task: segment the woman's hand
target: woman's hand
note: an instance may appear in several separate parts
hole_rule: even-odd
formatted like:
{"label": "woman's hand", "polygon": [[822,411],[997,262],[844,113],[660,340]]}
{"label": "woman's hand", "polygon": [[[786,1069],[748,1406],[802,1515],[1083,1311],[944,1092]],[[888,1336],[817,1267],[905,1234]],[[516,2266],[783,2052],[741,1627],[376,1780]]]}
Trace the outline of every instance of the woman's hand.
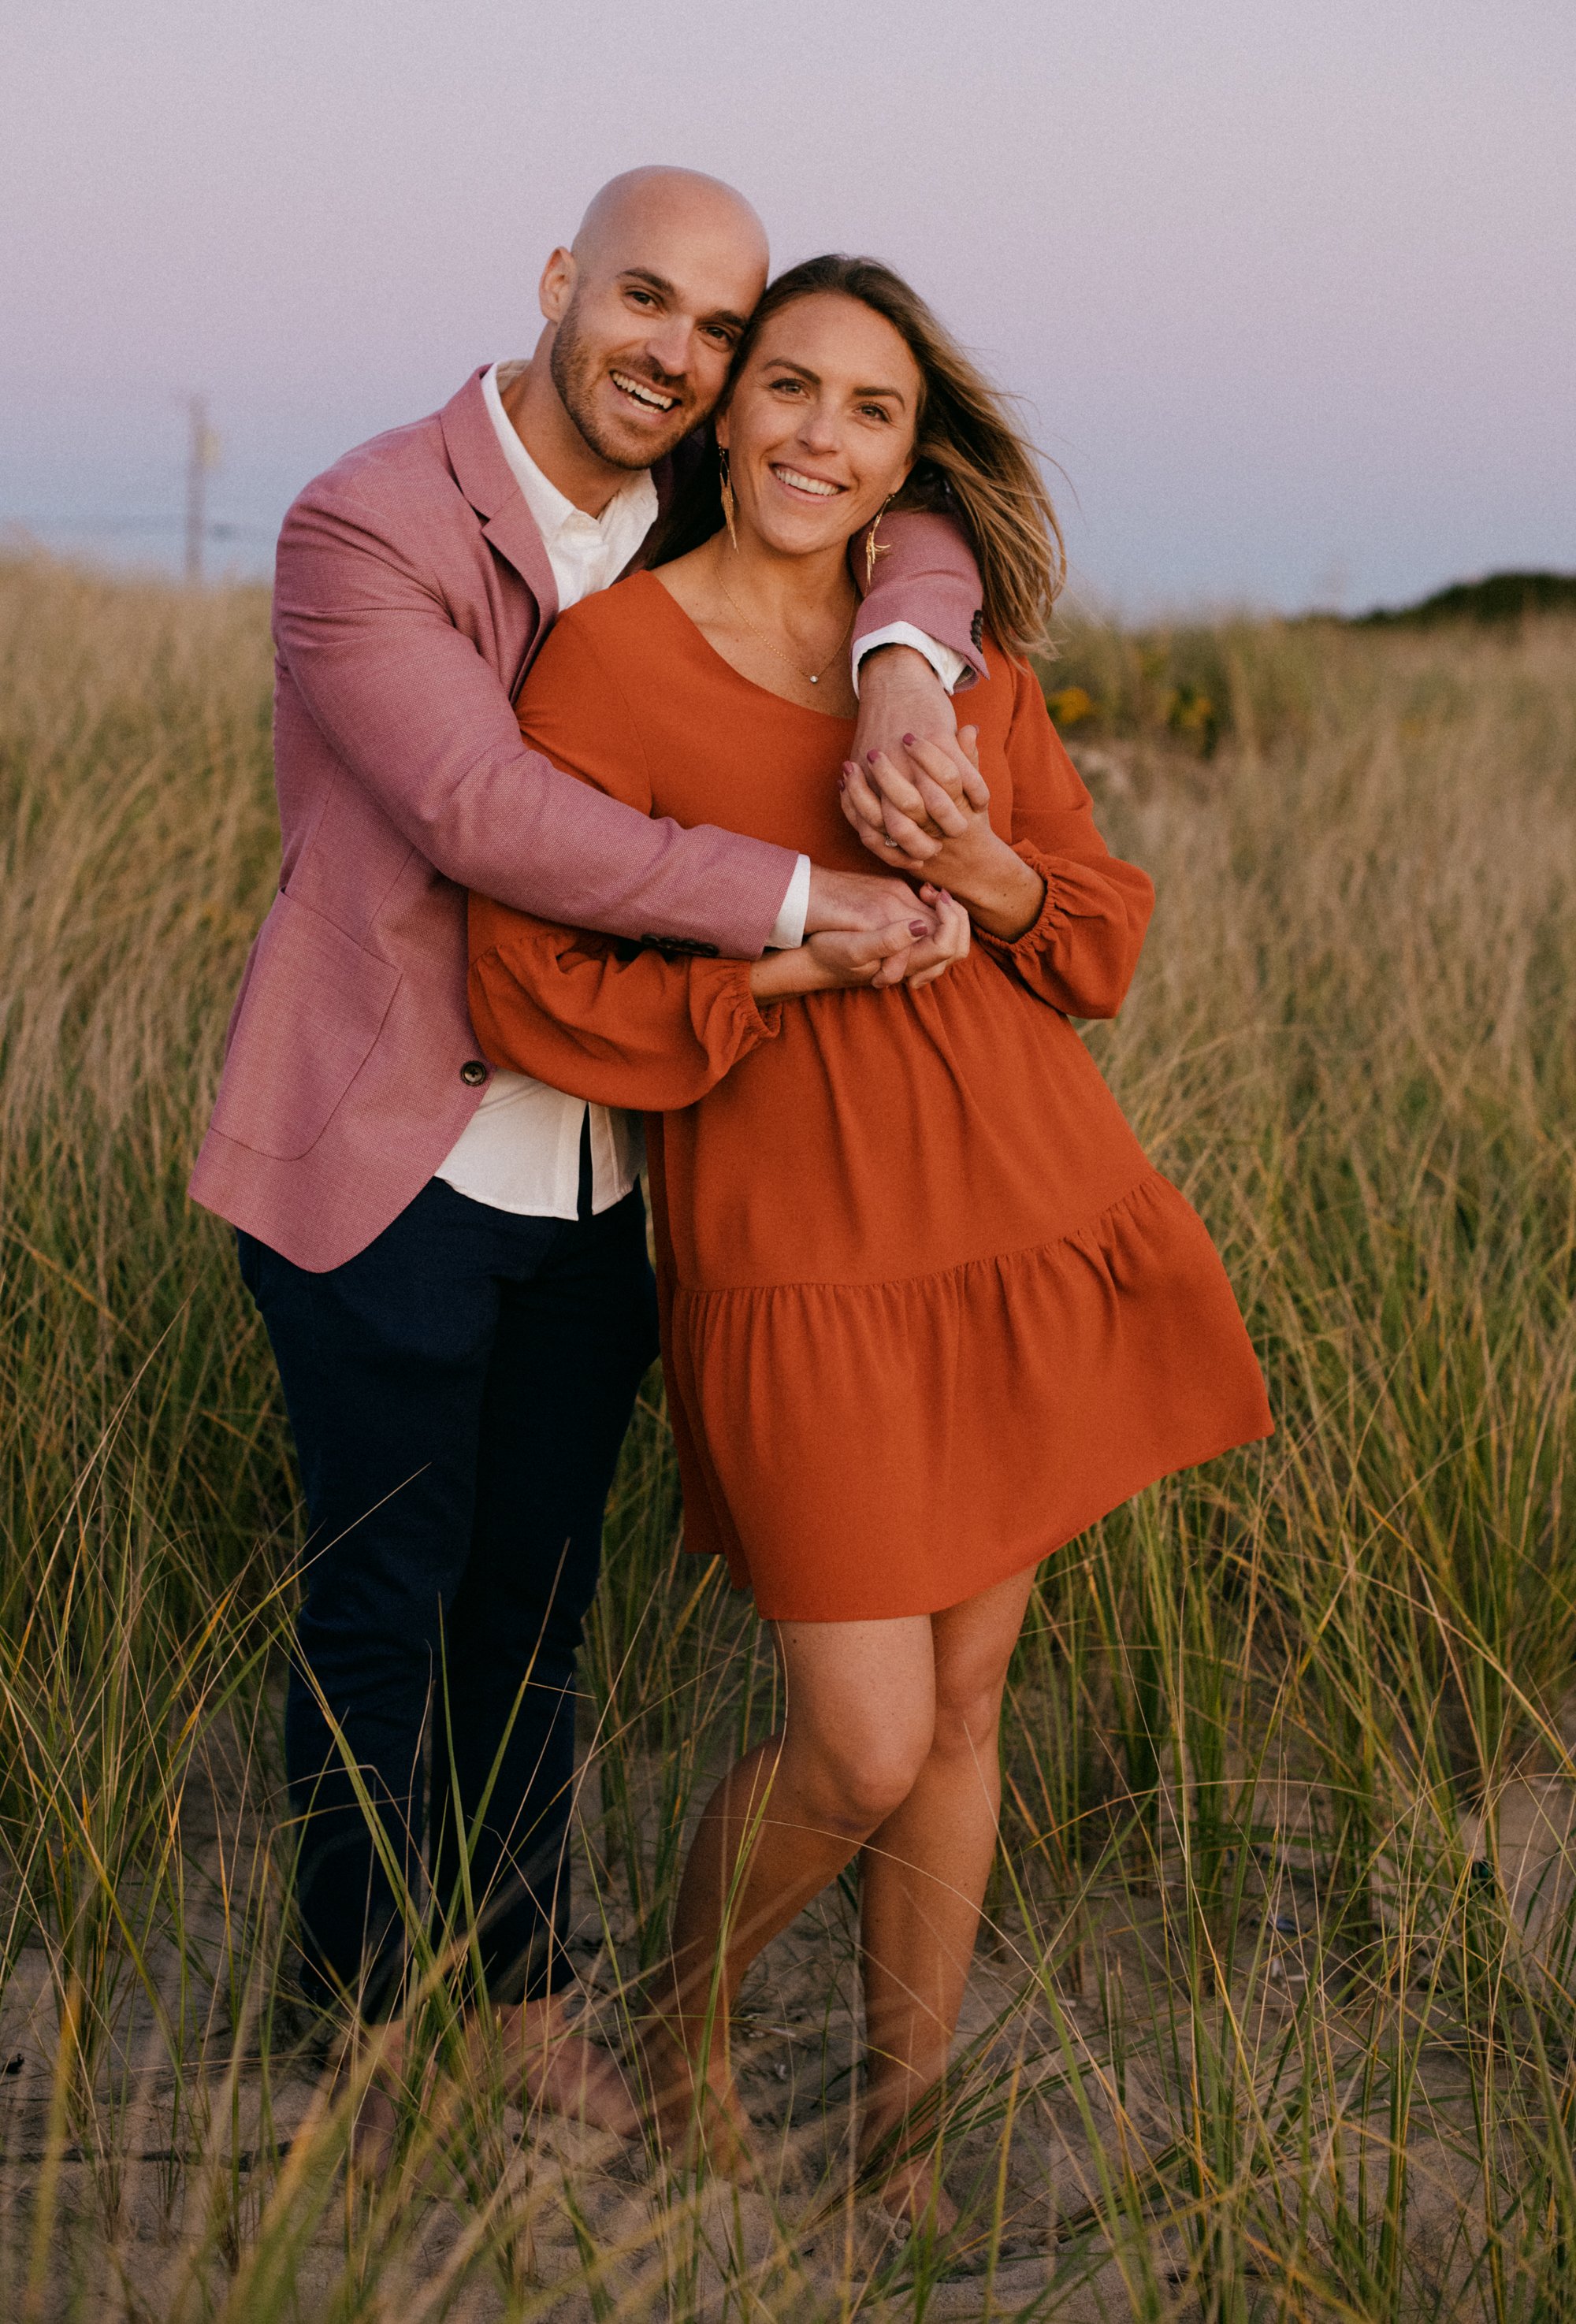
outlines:
{"label": "woman's hand", "polygon": [[1043,901],[1044,881],[990,825],[988,788],[978,770],[977,729],[960,729],[957,754],[912,736],[904,738],[915,779],[907,779],[882,752],[869,753],[864,765],[845,761],[840,796],[846,817],[870,852],[890,865],[924,877],[961,900],[978,927],[1011,942],[1033,926]]}
{"label": "woman's hand", "polygon": [[749,989],[757,1001],[777,1000],[824,990],[855,987],[882,987],[904,982],[915,990],[934,980],[969,950],[970,927],[968,912],[946,892],[927,885],[920,893],[927,918],[913,918],[877,931],[817,933],[799,948],[768,954],[751,965]]}

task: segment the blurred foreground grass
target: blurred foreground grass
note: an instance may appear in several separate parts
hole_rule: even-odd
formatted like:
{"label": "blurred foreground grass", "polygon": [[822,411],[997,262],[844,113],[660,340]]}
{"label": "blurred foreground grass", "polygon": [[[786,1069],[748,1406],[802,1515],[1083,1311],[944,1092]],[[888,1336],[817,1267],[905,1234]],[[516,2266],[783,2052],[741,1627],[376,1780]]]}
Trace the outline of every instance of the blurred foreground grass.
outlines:
{"label": "blurred foreground grass", "polygon": [[[1243,624],[1161,638],[1075,632],[1046,678],[1112,844],[1154,872],[1161,904],[1128,1010],[1091,1041],[1140,1134],[1215,1231],[1261,1350],[1281,1425],[1272,1443],[1146,1495],[1048,1566],[1016,1668],[1007,1728],[1009,1805],[987,1938],[940,2135],[970,2227],[961,2255],[885,2244],[850,2187],[848,2126],[857,2038],[849,1895],[836,1890],[762,1965],[742,2025],[743,2085],[770,2161],[761,2190],[692,2187],[565,2125],[524,2124],[495,2074],[435,2072],[393,2179],[367,2190],[342,2172],[345,2121],[290,1989],[275,1806],[278,1678],[295,1506],[267,1351],[219,1227],[183,1200],[237,972],[274,877],[265,598],[244,589],[199,597],[24,563],[0,567],[0,2313],[199,2319],[919,2315],[1555,2319],[1576,2315],[1575,1536],[1568,1510],[1576,1347],[1576,623],[1552,619],[1502,635]],[[587,1664],[579,1953],[593,2007],[616,2038],[627,1982],[659,1943],[687,1811],[718,1763],[771,1717],[771,1662],[717,1576],[675,1557],[676,1493],[659,1412],[633,1432],[610,1519],[608,1573]],[[433,1978],[434,2055],[449,2003]]]}

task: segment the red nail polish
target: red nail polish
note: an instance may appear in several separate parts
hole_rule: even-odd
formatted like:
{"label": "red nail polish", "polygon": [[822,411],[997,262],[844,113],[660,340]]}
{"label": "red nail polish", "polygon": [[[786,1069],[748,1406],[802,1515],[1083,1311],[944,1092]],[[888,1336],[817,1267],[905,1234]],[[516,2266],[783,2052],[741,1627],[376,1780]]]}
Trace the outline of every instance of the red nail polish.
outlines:
{"label": "red nail polish", "polygon": [[913,733],[904,733],[903,740],[904,747],[913,747],[916,739]]}
{"label": "red nail polish", "polygon": [[872,750],[867,752],[867,762],[872,765],[876,763],[878,754],[876,751]]}
{"label": "red nail polish", "polygon": [[930,933],[925,924],[918,921],[911,921],[910,925],[911,932],[915,937],[922,937],[926,936]]}
{"label": "red nail polish", "polygon": [[846,790],[848,779],[847,774],[839,775],[839,788],[840,791]]}

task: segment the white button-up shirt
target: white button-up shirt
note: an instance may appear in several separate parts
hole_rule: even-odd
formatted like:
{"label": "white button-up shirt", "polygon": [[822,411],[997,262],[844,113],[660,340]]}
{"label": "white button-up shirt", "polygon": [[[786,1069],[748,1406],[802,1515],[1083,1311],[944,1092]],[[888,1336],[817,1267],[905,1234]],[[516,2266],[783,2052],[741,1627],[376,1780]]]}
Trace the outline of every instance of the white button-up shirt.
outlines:
{"label": "white button-up shirt", "polygon": [[[496,1069],[476,1112],[435,1175],[471,1199],[515,1213],[564,1219],[577,1216],[582,1122],[589,1119],[593,1213],[600,1213],[630,1193],[644,1159],[640,1117],[577,1099],[519,1073]],[[597,518],[579,509],[554,486],[531,457],[502,404],[496,364],[482,378],[483,395],[500,447],[539,530],[557,588],[560,613],[616,579],[635,555],[658,512],[657,493],[648,471],[634,475]],[[770,948],[790,949],[803,942],[811,868],[809,857],[801,854],[769,940]],[[960,657],[906,624],[895,624],[860,641],[855,666],[876,644],[900,641],[923,651],[950,691],[964,667]]]}
{"label": "white button-up shirt", "polygon": [[[581,1124],[589,1116],[593,1211],[599,1213],[630,1193],[644,1158],[640,1117],[572,1097],[520,1073],[496,1069],[477,1111],[436,1174],[460,1193],[489,1205],[522,1214],[572,1220],[577,1215]],[[577,507],[548,479],[530,456],[503,407],[495,364],[483,378],[483,394],[503,453],[541,534],[558,592],[560,612],[614,581],[635,556],[657,514],[657,492],[649,473],[638,472],[596,518]]]}

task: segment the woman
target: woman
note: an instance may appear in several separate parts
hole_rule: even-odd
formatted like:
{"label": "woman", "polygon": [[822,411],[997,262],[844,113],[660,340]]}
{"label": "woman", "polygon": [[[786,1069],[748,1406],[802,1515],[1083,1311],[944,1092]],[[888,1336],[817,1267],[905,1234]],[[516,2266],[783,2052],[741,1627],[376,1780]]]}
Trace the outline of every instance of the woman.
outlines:
{"label": "woman", "polygon": [[[555,628],[520,697],[522,728],[554,761],[654,814],[731,825],[834,864],[868,862],[839,808],[855,708],[843,648],[856,605],[848,552],[872,566],[888,505],[947,505],[970,532],[984,581],[987,676],[969,696],[978,777],[941,785],[950,830],[922,916],[882,945],[827,936],[753,964],[641,953],[472,899],[471,1013],[488,1056],[582,1096],[646,1111],[669,1389],[691,1549],[721,1553],[773,1629],[786,1683],[783,1729],[735,1766],[708,1805],[688,1860],[647,2062],[682,2101],[705,2084],[714,2141],[743,2136],[727,2068],[726,2020],[749,1960],[858,1852],[868,2063],[861,2138],[895,2210],[947,2212],[918,2140],[916,2108],[942,2076],[966,1982],[998,1818],[997,1719],[1008,1664],[1040,1560],[1154,1479],[1267,1432],[1265,1388],[1218,1258],[1194,1213],[1147,1162],[1068,1019],[1112,1015],[1130,982],[1153,899],[1145,876],[1108,853],[1021,650],[1043,630],[1057,576],[1053,519],[1031,457],[994,394],[908,287],[875,262],[822,258],[780,277],[753,317],[715,424],[717,456],[668,526],[664,563],[576,606]],[[884,953],[911,945],[911,982],[869,990]]]}

